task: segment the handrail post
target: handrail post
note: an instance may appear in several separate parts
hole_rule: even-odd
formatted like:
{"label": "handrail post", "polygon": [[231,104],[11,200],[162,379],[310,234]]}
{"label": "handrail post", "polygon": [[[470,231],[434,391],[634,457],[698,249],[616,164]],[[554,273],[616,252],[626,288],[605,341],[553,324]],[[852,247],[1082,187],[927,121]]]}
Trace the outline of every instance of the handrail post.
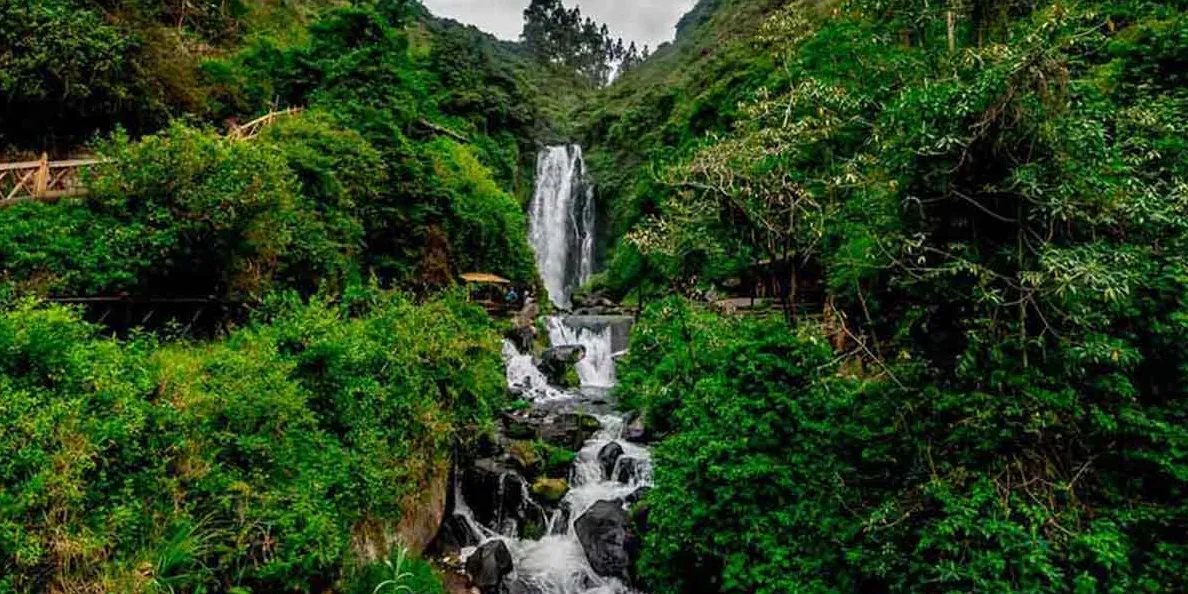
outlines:
{"label": "handrail post", "polygon": [[34,179],[33,195],[35,199],[42,199],[47,191],[49,178],[49,172],[48,157],[47,153],[43,152],[40,159],[37,172]]}

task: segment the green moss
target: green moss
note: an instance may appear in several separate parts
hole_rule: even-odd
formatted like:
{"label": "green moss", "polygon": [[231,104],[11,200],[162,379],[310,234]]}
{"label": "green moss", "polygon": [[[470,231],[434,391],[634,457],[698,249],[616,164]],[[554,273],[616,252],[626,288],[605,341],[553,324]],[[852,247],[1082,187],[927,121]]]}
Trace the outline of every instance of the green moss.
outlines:
{"label": "green moss", "polygon": [[524,476],[530,480],[538,474],[544,469],[544,460],[541,456],[538,444],[530,441],[513,441],[509,448],[509,453],[517,467]]}
{"label": "green moss", "polygon": [[569,489],[569,485],[566,479],[544,478],[540,478],[533,483],[531,489],[532,494],[541,501],[551,504],[555,504],[561,501]]}

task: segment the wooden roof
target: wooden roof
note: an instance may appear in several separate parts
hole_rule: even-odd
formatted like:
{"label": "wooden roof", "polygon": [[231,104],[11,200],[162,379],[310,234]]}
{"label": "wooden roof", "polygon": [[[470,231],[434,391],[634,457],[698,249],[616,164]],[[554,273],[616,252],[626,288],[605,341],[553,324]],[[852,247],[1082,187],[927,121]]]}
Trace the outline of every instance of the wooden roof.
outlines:
{"label": "wooden roof", "polygon": [[473,272],[460,275],[462,280],[469,283],[490,284],[498,284],[500,285],[511,284],[511,281],[493,274]]}

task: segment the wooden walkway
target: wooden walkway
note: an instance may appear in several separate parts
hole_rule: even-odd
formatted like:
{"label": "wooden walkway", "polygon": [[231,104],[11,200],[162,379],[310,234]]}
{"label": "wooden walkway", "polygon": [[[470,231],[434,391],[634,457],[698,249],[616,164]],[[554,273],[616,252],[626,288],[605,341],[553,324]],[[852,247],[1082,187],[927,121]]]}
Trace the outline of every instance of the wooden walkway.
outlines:
{"label": "wooden walkway", "polygon": [[[28,201],[53,201],[63,198],[84,196],[87,192],[83,179],[83,171],[103,162],[99,159],[81,159],[50,161],[44,152],[39,160],[26,162],[0,163],[0,208]],[[228,138],[240,140],[250,140],[259,135],[260,131],[280,118],[300,113],[302,108],[291,108],[271,113],[242,125],[233,125],[227,134]]]}

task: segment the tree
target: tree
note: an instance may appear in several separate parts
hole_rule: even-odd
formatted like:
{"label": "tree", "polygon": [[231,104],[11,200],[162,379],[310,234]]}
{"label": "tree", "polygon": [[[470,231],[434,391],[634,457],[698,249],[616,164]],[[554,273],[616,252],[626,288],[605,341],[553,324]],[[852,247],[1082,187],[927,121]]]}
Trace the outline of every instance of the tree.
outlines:
{"label": "tree", "polygon": [[521,38],[535,58],[541,63],[557,65],[573,71],[595,86],[603,86],[610,82],[612,74],[624,59],[623,41],[612,36],[608,27],[588,17],[584,18],[579,8],[566,9],[560,0],[533,0],[524,12],[525,23]]}

